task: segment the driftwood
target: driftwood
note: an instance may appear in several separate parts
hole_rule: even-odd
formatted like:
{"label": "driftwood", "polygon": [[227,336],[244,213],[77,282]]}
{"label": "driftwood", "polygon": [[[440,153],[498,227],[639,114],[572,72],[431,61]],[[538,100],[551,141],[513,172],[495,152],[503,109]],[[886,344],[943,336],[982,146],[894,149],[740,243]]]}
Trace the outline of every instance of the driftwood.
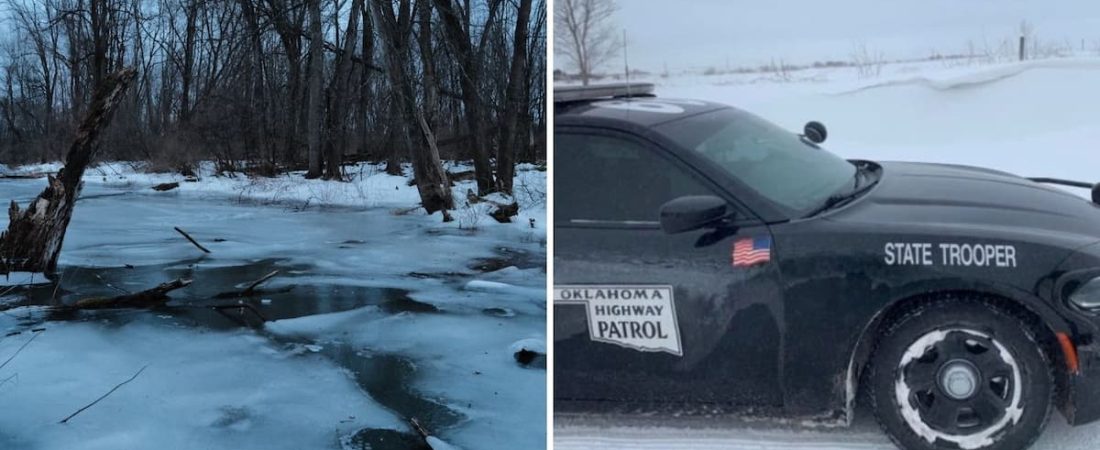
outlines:
{"label": "driftwood", "polygon": [[206,254],[212,253],[194,239],[187,233],[178,227],[174,227],[175,231],[176,231],[182,235],[195,246]]}
{"label": "driftwood", "polygon": [[49,175],[48,173],[40,172],[33,172],[35,173],[13,174],[8,174],[0,175],[0,179],[36,179],[45,177]]}
{"label": "driftwood", "polygon": [[191,279],[180,278],[160,285],[151,289],[135,293],[111,297],[97,297],[79,300],[68,308],[83,310],[90,309],[131,308],[146,308],[164,305],[170,298],[166,296],[168,292],[188,286],[192,283]]}
{"label": "driftwood", "polygon": [[9,208],[10,224],[7,231],[0,236],[0,272],[20,271],[54,273],[66,230],[82,186],[81,180],[86,168],[98,151],[100,135],[110,122],[114,112],[135,77],[136,70],[129,68],[108,76],[94,91],[92,104],[77,131],[76,138],[67,152],[64,166],[55,176],[48,176],[48,185],[26,209],[22,211],[13,200]]}
{"label": "driftwood", "polygon": [[152,189],[158,191],[162,191],[160,192],[171,190],[179,187],[179,182],[173,182],[169,183],[163,183],[153,186]]}

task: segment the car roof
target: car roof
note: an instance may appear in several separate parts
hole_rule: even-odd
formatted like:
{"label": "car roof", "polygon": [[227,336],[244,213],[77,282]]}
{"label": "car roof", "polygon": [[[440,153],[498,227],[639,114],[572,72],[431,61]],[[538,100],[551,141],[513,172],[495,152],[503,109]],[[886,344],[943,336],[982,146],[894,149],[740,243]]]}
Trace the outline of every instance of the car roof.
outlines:
{"label": "car roof", "polygon": [[617,124],[647,127],[705,112],[728,108],[729,106],[717,103],[695,100],[665,98],[653,96],[653,84],[638,83],[633,85],[620,84],[579,87],[555,87],[554,116],[555,124],[568,125],[600,124],[605,125]]}

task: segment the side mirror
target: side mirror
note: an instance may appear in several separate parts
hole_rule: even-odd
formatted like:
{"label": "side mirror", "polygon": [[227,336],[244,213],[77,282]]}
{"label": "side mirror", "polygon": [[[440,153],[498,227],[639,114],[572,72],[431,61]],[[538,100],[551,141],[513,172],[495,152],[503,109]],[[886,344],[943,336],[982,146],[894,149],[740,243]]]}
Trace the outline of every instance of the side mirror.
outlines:
{"label": "side mirror", "polygon": [[668,234],[675,234],[700,229],[712,224],[726,216],[728,207],[727,201],[715,196],[686,196],[676,198],[662,205],[659,213],[662,230]]}
{"label": "side mirror", "polygon": [[804,127],[804,136],[810,141],[816,144],[824,142],[827,137],[827,132],[826,128],[822,123],[815,121],[809,121]]}

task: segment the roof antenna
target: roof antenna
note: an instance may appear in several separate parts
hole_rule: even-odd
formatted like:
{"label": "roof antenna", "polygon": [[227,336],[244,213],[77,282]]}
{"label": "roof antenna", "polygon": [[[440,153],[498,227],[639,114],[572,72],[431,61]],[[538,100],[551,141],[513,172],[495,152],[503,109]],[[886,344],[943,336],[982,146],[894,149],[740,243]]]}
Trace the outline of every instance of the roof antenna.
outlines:
{"label": "roof antenna", "polygon": [[627,44],[627,37],[625,27],[623,30],[623,44],[624,66],[625,77],[627,97],[631,97],[630,75],[628,59]]}

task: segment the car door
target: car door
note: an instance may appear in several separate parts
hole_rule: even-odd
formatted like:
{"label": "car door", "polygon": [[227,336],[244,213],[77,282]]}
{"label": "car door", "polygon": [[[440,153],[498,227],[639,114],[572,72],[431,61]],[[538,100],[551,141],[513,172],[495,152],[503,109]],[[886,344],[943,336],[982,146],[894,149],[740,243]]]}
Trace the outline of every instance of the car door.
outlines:
{"label": "car door", "polygon": [[[579,127],[560,127],[555,132],[554,189],[554,281],[555,397],[560,401],[620,401],[650,403],[702,402],[723,405],[779,406],[782,402],[780,387],[782,294],[769,229],[737,204],[733,196],[682,163],[675,155],[642,139],[614,131]],[[659,226],[659,208],[674,197],[710,195],[727,199],[734,214],[725,227],[666,235]]]}

